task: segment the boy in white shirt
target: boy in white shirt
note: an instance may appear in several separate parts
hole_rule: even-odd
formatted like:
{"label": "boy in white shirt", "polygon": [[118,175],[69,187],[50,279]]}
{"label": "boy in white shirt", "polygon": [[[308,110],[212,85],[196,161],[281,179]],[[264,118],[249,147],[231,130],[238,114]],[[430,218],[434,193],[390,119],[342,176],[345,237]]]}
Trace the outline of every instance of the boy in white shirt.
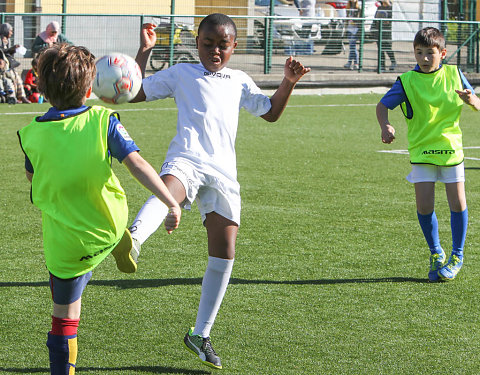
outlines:
{"label": "boy in white shirt", "polygon": [[[237,45],[235,24],[230,17],[219,13],[206,16],[200,24],[196,41],[201,64],[178,64],[144,79],[140,92],[132,102],[149,101],[171,97],[175,98],[178,109],[177,133],[170,145],[160,175],[171,193],[183,207],[188,208],[195,199],[207,231],[209,260],[202,284],[202,292],[195,327],[185,334],[184,342],[187,349],[197,355],[204,364],[217,369],[222,368],[220,359],[211,346],[209,335],[230,279],[235,253],[235,243],[240,222],[240,193],[236,170],[235,142],[240,108],[244,108],[249,112],[270,122],[276,121],[282,113],[294,87],[300,78],[310,70],[291,57],[286,60],[284,71],[285,77],[274,95],[270,98],[264,95],[249,76],[241,71],[225,67]],[[138,214],[130,229],[139,253],[140,246],[161,224],[168,211],[167,207],[153,195],[147,201]],[[144,24],[141,33],[141,43],[136,60],[144,73],[149,55],[156,42],[155,24]]]}

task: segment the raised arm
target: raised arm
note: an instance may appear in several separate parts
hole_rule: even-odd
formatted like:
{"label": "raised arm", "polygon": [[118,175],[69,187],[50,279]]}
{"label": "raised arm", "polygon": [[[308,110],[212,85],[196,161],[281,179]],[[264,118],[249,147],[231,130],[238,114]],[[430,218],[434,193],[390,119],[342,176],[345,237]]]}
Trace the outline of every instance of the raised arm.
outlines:
{"label": "raised arm", "polygon": [[165,185],[157,173],[151,165],[141,157],[139,153],[135,151],[127,155],[122,162],[128,169],[133,176],[145,187],[161,200],[169,208],[169,212],[165,220],[165,226],[168,233],[170,233],[179,226],[181,211],[179,205],[170,193]]}
{"label": "raised arm", "polygon": [[280,117],[287,104],[289,98],[297,82],[307,73],[312,69],[306,68],[298,61],[294,60],[291,55],[285,62],[284,71],[284,77],[279,87],[270,99],[271,103],[271,109],[265,114],[260,117],[270,122],[276,122]]}
{"label": "raised arm", "polygon": [[[140,68],[142,73],[142,77],[145,78],[145,73],[147,64],[151,51],[155,45],[156,41],[156,34],[154,30],[156,25],[149,23],[144,23],[142,27],[140,35],[140,45],[135,59]],[[142,86],[139,92],[135,98],[130,101],[132,103],[145,101],[146,97]]]}
{"label": "raised arm", "polygon": [[140,35],[140,45],[135,59],[139,66],[142,72],[142,76],[145,77],[145,71],[149,56],[156,42],[156,34],[154,30],[156,25],[149,23],[144,23],[142,27]]}

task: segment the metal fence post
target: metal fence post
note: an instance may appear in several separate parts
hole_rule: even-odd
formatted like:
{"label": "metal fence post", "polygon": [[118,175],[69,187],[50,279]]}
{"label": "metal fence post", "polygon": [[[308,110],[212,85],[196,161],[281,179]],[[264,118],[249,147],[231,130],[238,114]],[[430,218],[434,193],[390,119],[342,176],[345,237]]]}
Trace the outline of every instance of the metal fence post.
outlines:
{"label": "metal fence post", "polygon": [[170,21],[170,25],[169,56],[169,66],[170,68],[173,64],[174,56],[174,46],[175,26],[175,16],[174,18],[175,10],[175,0],[171,0],[171,8],[170,15],[171,13]]}
{"label": "metal fence post", "polygon": [[[474,68],[475,55],[475,45],[474,40],[471,39],[469,43],[468,42],[467,55],[467,66],[471,68]],[[473,1],[469,3],[469,21],[474,21],[475,19],[474,15],[475,13],[475,4]],[[474,31],[474,25],[470,23],[468,26],[468,30],[470,35],[472,35]]]}
{"label": "metal fence post", "polygon": [[269,13],[270,17],[265,19],[265,33],[264,31],[265,39],[264,65],[264,74],[269,74],[271,70],[272,62],[273,37],[273,19],[275,4],[275,0],[270,0],[270,6]]}
{"label": "metal fence post", "polygon": [[[476,51],[475,68],[475,72],[478,73],[480,72],[480,61],[479,44],[479,37],[475,38]],[[477,37],[479,34],[479,25],[477,22],[475,27],[476,29]]]}
{"label": "metal fence post", "polygon": [[63,12],[62,18],[62,22],[61,31],[63,35],[66,35],[66,22],[67,4],[67,0],[63,0],[62,3],[62,14]]}
{"label": "metal fence post", "polygon": [[[459,21],[463,21],[465,20],[464,11],[464,5],[463,0],[459,0],[458,3],[458,8],[459,10],[458,15],[458,19]],[[461,42],[462,34],[462,32],[464,28],[463,24],[458,24],[457,29],[457,38],[458,46]],[[461,65],[461,52],[459,48],[457,56],[457,65]]]}
{"label": "metal fence post", "polygon": [[361,22],[361,29],[359,51],[359,72],[361,72],[363,67],[363,50],[365,38],[365,1],[362,1],[361,14],[362,19]]}
{"label": "metal fence post", "polygon": [[382,64],[383,54],[382,44],[383,40],[383,18],[379,23],[378,33],[377,40],[378,45],[377,54],[377,73],[381,73],[382,72],[381,68]]}
{"label": "metal fence post", "polygon": [[[448,2],[447,0],[443,0],[441,4],[442,4],[442,16],[441,20],[446,21],[448,20]],[[447,31],[447,28],[445,23],[442,22],[440,25],[440,29],[443,35],[444,33],[444,36]]]}

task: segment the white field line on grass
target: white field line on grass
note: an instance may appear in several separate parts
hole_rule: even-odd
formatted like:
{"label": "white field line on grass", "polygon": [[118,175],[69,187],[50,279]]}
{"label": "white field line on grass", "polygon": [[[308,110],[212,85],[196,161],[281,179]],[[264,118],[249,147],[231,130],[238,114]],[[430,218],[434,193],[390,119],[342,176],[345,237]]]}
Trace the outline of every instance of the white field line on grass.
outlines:
{"label": "white field line on grass", "polygon": [[[408,150],[379,150],[376,152],[384,153],[399,154],[404,155],[408,155]],[[466,149],[480,149],[480,146],[467,146],[463,148]],[[479,161],[480,161],[480,158],[470,157],[464,157],[464,159]]]}
{"label": "white field line on grass", "polygon": [[[173,108],[144,108],[120,109],[119,112],[123,112],[142,111],[159,111],[174,110],[178,109],[175,107],[171,107]],[[41,115],[45,113],[46,112],[17,112],[15,113],[4,113],[0,114],[1,115]]]}
{"label": "white field line on grass", "polygon": [[[311,105],[288,105],[289,108],[296,108],[319,107],[358,107],[371,106],[375,106],[378,104],[319,104],[317,105],[313,104]],[[177,110],[176,106],[169,108],[140,108],[120,109],[119,112],[125,112],[146,111],[162,111]],[[15,112],[13,113],[3,113],[0,115],[40,115],[46,112]]]}

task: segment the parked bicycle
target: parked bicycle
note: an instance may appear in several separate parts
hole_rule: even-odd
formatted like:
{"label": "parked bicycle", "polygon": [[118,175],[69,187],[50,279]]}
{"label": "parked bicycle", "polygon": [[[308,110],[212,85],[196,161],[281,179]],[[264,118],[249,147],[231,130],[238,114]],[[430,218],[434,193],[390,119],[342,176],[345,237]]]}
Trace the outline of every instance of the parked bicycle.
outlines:
{"label": "parked bicycle", "polygon": [[[192,25],[176,23],[173,38],[173,65],[180,63],[198,63],[199,61],[195,40],[196,34]],[[170,63],[170,34],[171,30],[170,23],[162,23],[155,28],[157,39],[156,44],[152,51],[150,59],[150,65],[153,70],[157,71],[162,69]]]}

